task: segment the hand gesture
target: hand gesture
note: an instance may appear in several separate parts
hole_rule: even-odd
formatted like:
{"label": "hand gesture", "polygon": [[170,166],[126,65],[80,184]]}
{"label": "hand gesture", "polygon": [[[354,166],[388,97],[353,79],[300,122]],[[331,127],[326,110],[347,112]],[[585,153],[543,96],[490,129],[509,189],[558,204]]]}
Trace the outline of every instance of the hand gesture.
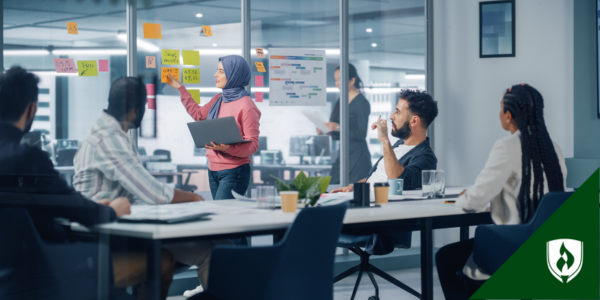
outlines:
{"label": "hand gesture", "polygon": [[372,124],[371,129],[373,130],[377,129],[378,133],[378,140],[381,142],[389,141],[388,132],[387,121],[383,119],[378,120]]}
{"label": "hand gesture", "polygon": [[347,192],[352,192],[353,190],[353,185],[348,185],[350,186],[342,187],[338,188],[331,191],[330,193]]}
{"label": "hand gesture", "polygon": [[131,214],[131,205],[128,198],[123,197],[119,197],[115,199],[108,205],[114,210],[117,215],[117,217],[122,217],[120,216]]}
{"label": "hand gesture", "polygon": [[170,74],[167,75],[170,80],[170,81],[166,82],[166,84],[176,89],[177,89],[182,86],[181,82],[178,79],[174,77]]}

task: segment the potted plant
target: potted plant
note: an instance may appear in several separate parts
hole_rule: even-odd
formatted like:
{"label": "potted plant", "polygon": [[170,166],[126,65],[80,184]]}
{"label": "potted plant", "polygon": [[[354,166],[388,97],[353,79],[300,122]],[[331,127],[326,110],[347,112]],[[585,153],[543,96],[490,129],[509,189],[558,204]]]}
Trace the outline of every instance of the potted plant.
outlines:
{"label": "potted plant", "polygon": [[332,176],[318,177],[307,177],[305,173],[301,170],[291,184],[289,184],[282,180],[271,175],[275,180],[275,186],[278,193],[282,191],[298,191],[299,195],[298,200],[300,207],[311,206],[315,206],[320,197],[321,194],[326,192]]}

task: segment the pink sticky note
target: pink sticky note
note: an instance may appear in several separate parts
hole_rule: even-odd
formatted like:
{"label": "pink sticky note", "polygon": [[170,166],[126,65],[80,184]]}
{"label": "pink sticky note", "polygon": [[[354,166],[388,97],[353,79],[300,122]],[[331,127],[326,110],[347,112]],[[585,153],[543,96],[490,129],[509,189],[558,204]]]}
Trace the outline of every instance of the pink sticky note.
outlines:
{"label": "pink sticky note", "polygon": [[71,58],[54,58],[53,60],[55,67],[57,73],[77,73],[77,69],[73,59]]}
{"label": "pink sticky note", "polygon": [[97,62],[99,62],[99,72],[107,72],[109,71],[108,60],[105,60],[101,59]]}
{"label": "pink sticky note", "polygon": [[147,100],[148,109],[151,109],[155,110],[156,108],[155,98],[152,98],[148,97]]}
{"label": "pink sticky note", "polygon": [[263,102],[263,92],[255,92],[255,102]]}
{"label": "pink sticky note", "polygon": [[148,96],[155,95],[155,85],[153,84],[146,84],[147,94]]}
{"label": "pink sticky note", "polygon": [[263,87],[263,76],[257,76],[259,75],[255,76],[255,86],[258,87]]}

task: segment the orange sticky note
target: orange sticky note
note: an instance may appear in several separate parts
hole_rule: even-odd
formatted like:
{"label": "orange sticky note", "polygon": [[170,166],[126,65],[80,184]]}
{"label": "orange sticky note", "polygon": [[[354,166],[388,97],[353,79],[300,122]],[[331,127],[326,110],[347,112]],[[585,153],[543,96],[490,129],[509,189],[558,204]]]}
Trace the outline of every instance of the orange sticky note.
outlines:
{"label": "orange sticky note", "polygon": [[255,102],[263,102],[263,92],[255,92]]}
{"label": "orange sticky note", "polygon": [[212,35],[211,26],[203,25],[202,28],[202,35],[207,36],[211,36],[212,38]]}
{"label": "orange sticky note", "polygon": [[265,58],[265,56],[263,48],[255,48],[256,53],[258,58]]}
{"label": "orange sticky note", "polygon": [[257,68],[258,72],[266,72],[266,70],[262,62],[255,62],[255,64]]}
{"label": "orange sticky note", "polygon": [[180,76],[179,75],[180,69],[178,68],[161,68],[161,82],[164,83],[171,82],[167,75],[170,74],[174,77],[179,80]]}
{"label": "orange sticky note", "polygon": [[144,38],[151,39],[162,39],[161,24],[153,23],[143,23],[143,30]]}
{"label": "orange sticky note", "polygon": [[78,34],[78,27],[76,22],[67,22],[68,34]]}
{"label": "orange sticky note", "polygon": [[156,68],[156,57],[154,56],[146,56],[146,68]]}

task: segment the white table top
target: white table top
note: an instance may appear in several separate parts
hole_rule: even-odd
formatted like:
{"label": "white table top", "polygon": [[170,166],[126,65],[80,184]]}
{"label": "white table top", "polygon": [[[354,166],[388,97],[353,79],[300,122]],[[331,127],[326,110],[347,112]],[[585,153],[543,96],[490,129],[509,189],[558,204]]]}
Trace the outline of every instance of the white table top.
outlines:
{"label": "white table top", "polygon": [[[226,234],[230,234],[287,228],[294,220],[296,213],[283,213],[280,209],[261,213],[246,214],[212,215],[211,220],[176,224],[148,224],[112,223],[95,226],[93,230],[97,232],[120,236],[154,239],[164,239],[207,236]],[[373,222],[409,219],[466,214],[462,209],[452,204],[444,204],[444,199],[431,199],[427,200],[391,202],[378,208],[348,209],[344,219],[344,224],[368,223]],[[219,200],[211,203],[233,207],[254,208],[257,203],[234,200]],[[78,224],[72,224],[73,229],[79,231],[86,231],[86,228]]]}

